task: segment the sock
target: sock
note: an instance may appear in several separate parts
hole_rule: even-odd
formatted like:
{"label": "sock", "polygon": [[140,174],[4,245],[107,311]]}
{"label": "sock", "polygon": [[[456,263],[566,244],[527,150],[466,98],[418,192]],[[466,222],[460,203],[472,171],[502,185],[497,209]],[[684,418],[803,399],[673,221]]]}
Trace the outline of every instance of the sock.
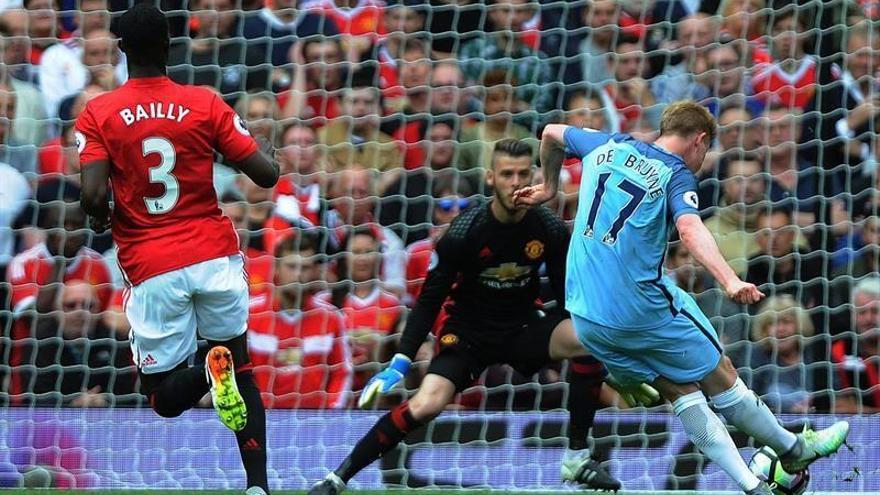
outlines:
{"label": "sock", "polygon": [[176,417],[195,406],[201,398],[208,393],[210,386],[205,376],[204,366],[188,367],[184,365],[168,372],[153,374],[140,374],[142,388],[149,397],[151,407],[162,417]]}
{"label": "sock", "polygon": [[673,403],[673,411],[679,418],[689,437],[696,447],[711,460],[717,464],[745,491],[752,490],[760,484],[758,478],[750,471],[737,450],[724,425],[710,408],[702,392],[698,391],[682,396]]}
{"label": "sock", "polygon": [[739,377],[731,388],[711,398],[713,406],[726,418],[727,422],[752,437],[759,442],[770,447],[780,455],[786,454],[798,445],[797,438],[795,434],[784,429],[773,414],[760,398],[746,387]]}
{"label": "sock", "polygon": [[265,412],[260,392],[256,385],[249,365],[238,368],[236,375],[236,383],[246,405],[248,414],[246,427],[235,434],[247,480],[247,487],[257,486],[269,493],[267,477],[266,430]]}
{"label": "sock", "polygon": [[575,358],[570,361],[568,403],[568,408],[570,417],[568,427],[568,449],[573,450],[586,450],[589,432],[593,424],[605,375],[605,369],[594,357],[587,357]]}
{"label": "sock", "polygon": [[346,484],[354,475],[392,449],[411,431],[423,424],[414,418],[409,410],[408,402],[404,402],[380,418],[370,431],[357,443],[350,455],[346,458],[335,472]]}

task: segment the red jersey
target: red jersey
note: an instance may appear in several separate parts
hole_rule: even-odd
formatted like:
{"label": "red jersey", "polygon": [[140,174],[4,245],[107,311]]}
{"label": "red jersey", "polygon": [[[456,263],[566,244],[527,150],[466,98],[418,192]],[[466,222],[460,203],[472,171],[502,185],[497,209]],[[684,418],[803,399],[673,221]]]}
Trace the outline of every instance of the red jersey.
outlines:
{"label": "red jersey", "polygon": [[752,83],[754,95],[763,102],[768,103],[774,99],[786,107],[804,109],[814,95],[817,87],[817,67],[816,58],[807,55],[801,62],[796,71],[791,74],[786,72],[776,63],[770,62],[757,64],[753,70]]}
{"label": "red jersey", "polygon": [[[35,337],[32,332],[32,319],[22,317],[24,312],[34,308],[40,287],[46,285],[53,269],[52,257],[45,244],[41,243],[15,256],[7,267],[7,279],[11,286],[11,306],[15,320],[12,330],[10,364],[14,369],[25,363],[25,346],[31,344],[27,339]],[[85,281],[96,287],[97,305],[94,309],[95,314],[101,312],[109,307],[114,294],[110,271],[101,255],[90,248],[84,247],[79,250],[76,257],[68,263],[62,279],[65,283],[78,280]],[[9,394],[14,396],[28,391],[26,383],[22,383],[21,376],[13,370]]]}
{"label": "red jersey", "polygon": [[386,2],[379,0],[359,0],[354,8],[341,8],[337,6],[335,0],[312,0],[301,3],[300,10],[317,10],[323,13],[325,17],[333,21],[342,34],[355,35],[381,35],[386,33],[383,22],[383,10]]}
{"label": "red jersey", "polygon": [[345,332],[345,324],[341,313],[335,308],[313,298],[307,297],[302,311],[280,311],[278,306],[272,299],[260,308],[251,308],[248,337],[250,355],[254,368],[254,375],[262,394],[267,408],[339,408],[346,407],[351,387],[352,367]]}
{"label": "red jersey", "polygon": [[275,287],[274,282],[274,268],[275,258],[271,255],[249,247],[245,253],[245,271],[248,277],[249,293],[250,300],[248,305],[252,308],[259,308],[267,304],[270,299]]}
{"label": "red jersey", "polygon": [[121,87],[91,100],[76,121],[76,133],[81,165],[85,167],[94,161],[107,160],[111,162],[110,178],[115,200],[112,221],[112,232],[119,251],[119,261],[128,284],[137,284],[153,276],[205,261],[234,254],[239,251],[238,239],[231,221],[220,212],[212,180],[215,149],[232,162],[240,161],[257,151],[257,145],[238,116],[216,93],[204,88],[179,85],[165,77],[131,79]]}
{"label": "red jersey", "polygon": [[434,240],[430,237],[425,239],[414,242],[407,247],[406,285],[406,303],[408,307],[413,307],[420,293],[429,269],[432,257],[434,257]]}

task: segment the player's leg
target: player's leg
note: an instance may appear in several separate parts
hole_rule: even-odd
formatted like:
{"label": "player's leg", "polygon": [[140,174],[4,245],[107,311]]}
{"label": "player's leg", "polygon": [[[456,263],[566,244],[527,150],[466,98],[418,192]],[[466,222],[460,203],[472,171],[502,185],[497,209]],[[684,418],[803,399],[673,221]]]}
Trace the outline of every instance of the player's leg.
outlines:
{"label": "player's leg", "polygon": [[748,492],[760,488],[761,482],[749,469],[740,455],[725,426],[709,406],[706,398],[695,383],[678,384],[659,376],[652,384],[673,406],[673,411],[679,419],[692,443],[706,456],[721,467],[744,491]]}
{"label": "player's leg", "polygon": [[807,430],[797,435],[785,429],[761,399],[739,379],[731,361],[725,356],[714,371],[701,381],[702,388],[711,398],[713,406],[727,419],[728,423],[779,453],[781,463],[786,471],[795,472],[805,469],[816,459],[830,455],[838,450],[845,442],[849,429],[849,423],[841,421],[824,430],[817,432]]}
{"label": "player's leg", "polygon": [[132,326],[130,343],[140,379],[142,392],[147,395],[151,406],[156,413],[164,417],[175,417],[195,406],[208,391],[208,384],[205,379],[203,367],[189,368],[186,363],[188,359],[196,350],[196,322],[194,310],[182,270],[176,270],[149,279],[131,288],[125,307],[126,316]]}
{"label": "player's leg", "polygon": [[562,480],[583,484],[590,488],[615,490],[620,488],[620,482],[608,473],[596,460],[592,459],[588,446],[588,438],[600,401],[601,390],[605,376],[605,370],[601,363],[589,354],[586,348],[577,338],[571,320],[553,316],[547,316],[532,322],[524,336],[513,343],[512,352],[515,367],[526,376],[552,362],[570,358],[567,380],[569,385],[567,408],[569,412],[569,421],[567,430],[568,444],[561,466]]}
{"label": "player's leg", "polygon": [[246,474],[249,493],[268,492],[265,413],[260,392],[254,379],[247,346],[248,291],[241,256],[235,255],[194,265],[190,273],[192,285],[196,287],[193,303],[200,334],[207,339],[212,348],[206,360],[214,405],[223,422],[234,431],[239,451]]}
{"label": "player's leg", "polygon": [[397,406],[380,418],[367,434],[363,437],[335,471],[327,475],[325,479],[315,484],[310,491],[309,495],[330,495],[340,493],[353,476],[399,444],[409,432],[434,419],[453,400],[455,393],[469,384],[481,373],[485,366],[466,349],[467,344],[457,338],[441,340],[443,348],[432,360],[418,391],[412,399]]}

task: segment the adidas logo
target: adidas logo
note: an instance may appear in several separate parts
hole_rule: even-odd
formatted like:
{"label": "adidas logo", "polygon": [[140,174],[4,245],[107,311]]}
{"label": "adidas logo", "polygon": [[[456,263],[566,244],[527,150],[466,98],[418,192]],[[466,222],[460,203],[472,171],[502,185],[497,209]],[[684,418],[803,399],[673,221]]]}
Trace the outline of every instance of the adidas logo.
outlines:
{"label": "adidas logo", "polygon": [[152,366],[158,364],[158,361],[151,355],[153,354],[147,354],[143,359],[140,364],[140,367],[143,368],[148,366]]}
{"label": "adidas logo", "polygon": [[253,438],[249,438],[242,446],[242,450],[260,450],[260,444]]}

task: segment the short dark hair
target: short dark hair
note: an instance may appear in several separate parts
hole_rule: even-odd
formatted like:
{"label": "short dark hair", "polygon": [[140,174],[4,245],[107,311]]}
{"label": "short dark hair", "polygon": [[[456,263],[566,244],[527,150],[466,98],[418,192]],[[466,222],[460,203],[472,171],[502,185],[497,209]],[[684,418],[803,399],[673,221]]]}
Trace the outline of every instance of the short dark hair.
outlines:
{"label": "short dark hair", "polygon": [[774,204],[768,208],[760,208],[756,218],[759,219],[773,216],[777,214],[785,215],[788,224],[792,224],[794,217],[794,206],[791,201],[784,200]]}
{"label": "short dark hair", "polygon": [[319,229],[294,229],[292,233],[287,234],[281,241],[277,243],[274,249],[274,254],[277,259],[292,254],[298,254],[304,251],[313,251],[316,255],[325,254],[325,238]]}
{"label": "short dark hair", "polygon": [[503,154],[510,156],[512,158],[527,157],[525,156],[531,157],[533,151],[531,145],[525,141],[516,139],[509,138],[500,140],[495,144],[493,152],[493,163],[494,161],[494,155]]}
{"label": "short dark hair", "polygon": [[144,66],[156,66],[164,69],[167,64],[169,40],[169,26],[165,15],[157,8],[149,2],[137,3],[126,11],[119,19],[118,30],[121,39],[120,44],[128,59],[129,65]]}

